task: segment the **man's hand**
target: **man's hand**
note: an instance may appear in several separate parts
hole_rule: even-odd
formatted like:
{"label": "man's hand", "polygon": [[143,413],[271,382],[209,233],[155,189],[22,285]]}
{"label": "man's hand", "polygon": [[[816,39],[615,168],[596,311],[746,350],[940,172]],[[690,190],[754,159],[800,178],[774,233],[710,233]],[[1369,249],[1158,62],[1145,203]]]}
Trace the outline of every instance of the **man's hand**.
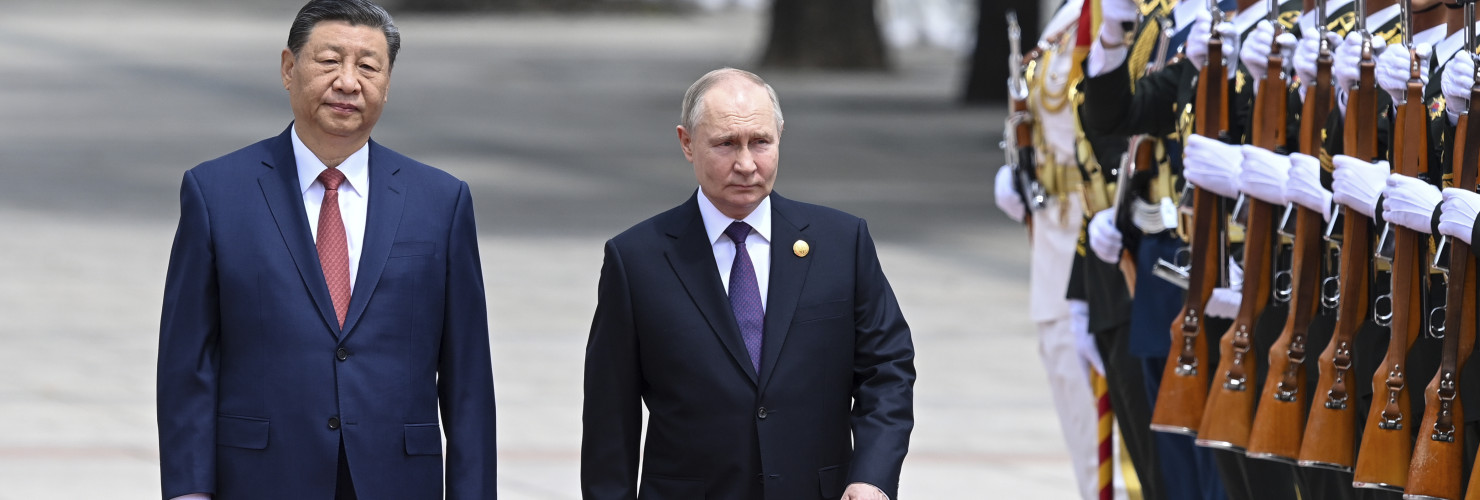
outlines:
{"label": "man's hand", "polygon": [[1337,203],[1355,210],[1369,218],[1373,218],[1377,203],[1387,182],[1391,170],[1387,161],[1369,162],[1343,155],[1332,157],[1335,168],[1333,175],[1333,200]]}
{"label": "man's hand", "polygon": [[[1302,31],[1302,37],[1297,43],[1293,59],[1294,68],[1302,83],[1301,87],[1302,97],[1305,90],[1311,87],[1315,84],[1317,72],[1317,61],[1319,57],[1319,31],[1313,28]],[[1327,31],[1328,46],[1333,50],[1341,44],[1341,37],[1335,33]]]}
{"label": "man's hand", "polygon": [[847,488],[840,500],[889,500],[888,496],[875,486],[865,483],[852,483]]}
{"label": "man's hand", "polygon": [[1321,214],[1325,220],[1330,220],[1333,194],[1322,186],[1320,180],[1320,164],[1319,160],[1311,156],[1299,153],[1290,154],[1291,167],[1289,173],[1290,182],[1286,186],[1285,197],[1290,201]]}
{"label": "man's hand", "polygon": [[[1363,35],[1354,30],[1349,33],[1342,44],[1336,48],[1333,66],[1333,72],[1338,88],[1342,90],[1350,90],[1357,85],[1359,78],[1359,67],[1362,56]],[[1385,38],[1375,36],[1371,38],[1372,53],[1373,59],[1379,59],[1382,52],[1386,45]]]}
{"label": "man's hand", "polygon": [[[1410,52],[1404,47],[1396,47],[1395,50],[1383,52],[1377,59],[1375,71],[1379,86],[1389,93],[1395,103],[1402,103],[1407,89],[1407,84],[1412,75],[1410,65]],[[1418,43],[1413,50],[1418,54],[1420,63],[1420,80],[1427,87],[1430,62],[1432,51],[1431,45],[1424,43]]]}
{"label": "man's hand", "polygon": [[1432,185],[1416,178],[1394,173],[1389,176],[1384,193],[1386,199],[1383,204],[1384,219],[1405,228],[1427,234],[1433,230],[1431,224],[1434,211],[1443,200],[1440,190]]}
{"label": "man's hand", "polygon": [[1274,29],[1268,20],[1261,20],[1242,45],[1239,55],[1240,59],[1256,82],[1263,80],[1267,76],[1268,61],[1274,47]]}
{"label": "man's hand", "polygon": [[1469,100],[1474,81],[1474,61],[1469,57],[1465,57],[1465,52],[1461,51],[1449,61],[1443,72],[1441,83],[1441,88],[1446,100],[1445,104],[1451,125],[1456,124],[1460,115],[1468,108]]}
{"label": "man's hand", "polygon": [[1184,178],[1196,186],[1210,191],[1225,198],[1238,198],[1238,183],[1243,157],[1243,152],[1240,146],[1225,144],[1217,140],[1198,135],[1190,135],[1187,140],[1184,152]]}
{"label": "man's hand", "polygon": [[1480,212],[1480,194],[1465,189],[1447,188],[1442,191],[1443,199],[1440,218],[1439,231],[1444,235],[1455,238],[1468,244],[1472,244],[1471,239],[1478,212]]}
{"label": "man's hand", "polygon": [[1016,222],[1022,222],[1027,212],[1026,203],[1013,185],[1013,174],[1011,165],[1003,165],[997,172],[994,183],[994,200],[997,207]]}
{"label": "man's hand", "polygon": [[1118,43],[1124,36],[1125,32],[1124,25],[1128,23],[1134,23],[1139,20],[1140,16],[1139,8],[1133,0],[1103,0],[1100,6],[1102,19],[1101,28],[1101,43],[1107,40]]}
{"label": "man's hand", "polygon": [[1123,246],[1123,236],[1115,224],[1115,208],[1107,208],[1095,214],[1092,218],[1087,229],[1089,242],[1092,250],[1096,257],[1107,263],[1117,263],[1120,259]]}

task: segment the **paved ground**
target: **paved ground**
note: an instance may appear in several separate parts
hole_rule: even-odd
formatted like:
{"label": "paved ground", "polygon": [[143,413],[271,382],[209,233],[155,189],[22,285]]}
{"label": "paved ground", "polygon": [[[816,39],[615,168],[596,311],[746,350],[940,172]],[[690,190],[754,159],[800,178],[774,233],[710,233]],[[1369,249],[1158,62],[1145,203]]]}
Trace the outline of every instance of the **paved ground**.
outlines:
{"label": "paved ground", "polygon": [[[125,4],[97,1],[8,4],[0,22],[0,335],[0,499],[159,497],[153,389],[159,307],[181,173],[190,166],[281,131],[291,117],[277,75],[278,56],[296,1],[233,2],[137,1]],[[405,40],[377,140],[472,183],[489,290],[500,427],[500,482],[504,499],[573,499],[577,496],[581,361],[604,240],[631,224],[685,199],[693,188],[690,166],[681,159],[673,129],[683,88],[705,71],[722,65],[751,66],[765,22],[761,15],[725,13],[688,17],[412,17],[400,18]],[[915,332],[918,353],[917,428],[902,479],[903,498],[1072,498],[1072,482],[1026,315],[1025,235],[990,206],[989,179],[1001,159],[995,148],[1002,110],[963,110],[952,104],[962,59],[946,52],[898,53],[899,71],[885,75],[767,73],[782,97],[788,124],[778,190],[794,198],[836,206],[870,219],[883,261]]]}

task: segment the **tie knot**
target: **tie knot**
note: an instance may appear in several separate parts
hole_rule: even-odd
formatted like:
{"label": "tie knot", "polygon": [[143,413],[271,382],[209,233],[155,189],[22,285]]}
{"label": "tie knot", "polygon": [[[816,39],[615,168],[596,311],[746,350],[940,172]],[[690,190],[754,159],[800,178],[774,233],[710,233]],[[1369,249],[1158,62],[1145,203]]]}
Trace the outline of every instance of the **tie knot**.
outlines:
{"label": "tie knot", "polygon": [[753,228],[743,221],[734,221],[724,232],[735,244],[739,245],[743,244],[746,238]]}
{"label": "tie knot", "polygon": [[344,174],[336,168],[330,167],[319,174],[317,178],[325,187],[328,190],[337,190],[340,185],[346,178]]}

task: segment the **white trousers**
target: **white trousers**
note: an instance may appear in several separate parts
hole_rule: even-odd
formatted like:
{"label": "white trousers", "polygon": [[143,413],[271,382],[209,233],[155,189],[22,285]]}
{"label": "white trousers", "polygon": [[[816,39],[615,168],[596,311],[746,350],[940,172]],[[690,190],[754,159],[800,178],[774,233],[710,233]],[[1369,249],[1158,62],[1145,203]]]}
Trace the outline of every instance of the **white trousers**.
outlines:
{"label": "white trousers", "polygon": [[1097,406],[1090,383],[1087,364],[1077,353],[1069,318],[1038,322],[1040,354],[1049,382],[1062,433],[1070,456],[1072,468],[1083,500],[1098,500],[1098,417]]}

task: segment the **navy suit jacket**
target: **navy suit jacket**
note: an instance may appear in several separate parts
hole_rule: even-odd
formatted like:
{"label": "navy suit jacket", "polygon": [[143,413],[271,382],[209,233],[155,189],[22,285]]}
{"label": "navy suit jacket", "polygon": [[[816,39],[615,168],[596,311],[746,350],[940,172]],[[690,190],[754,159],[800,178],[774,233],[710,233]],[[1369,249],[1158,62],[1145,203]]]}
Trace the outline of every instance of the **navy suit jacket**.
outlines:
{"label": "navy suit jacket", "polygon": [[[586,353],[582,477],[584,498],[668,500],[838,499],[849,482],[870,482],[897,500],[897,485],[912,426],[913,349],[910,332],[882,271],[864,220],[831,209],[792,201],[773,193],[770,280],[759,374],[752,367],[718,271],[696,198],[635,226],[607,242],[596,310]],[[638,457],[643,403],[650,412],[640,474]],[[797,240],[808,242],[810,252],[799,257],[792,248]]]}
{"label": "navy suit jacket", "polygon": [[469,186],[451,176],[370,141],[368,210],[358,274],[343,329],[338,325],[306,215],[288,129],[281,134],[186,171],[181,188],[181,213],[166,280],[157,374],[157,407],[164,498],[196,492],[214,493],[216,499],[332,498],[341,438],[360,499],[437,499],[443,497],[442,431],[446,432],[446,499],[495,499],[495,412],[485,300]]}

